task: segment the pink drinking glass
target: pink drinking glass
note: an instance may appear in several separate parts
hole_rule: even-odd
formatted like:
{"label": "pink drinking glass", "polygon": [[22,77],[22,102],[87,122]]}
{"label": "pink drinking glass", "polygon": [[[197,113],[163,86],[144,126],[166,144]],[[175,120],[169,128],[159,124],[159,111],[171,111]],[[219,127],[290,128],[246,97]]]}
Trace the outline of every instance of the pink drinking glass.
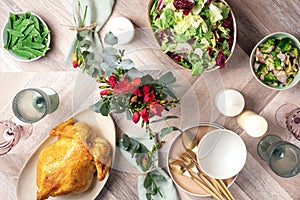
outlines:
{"label": "pink drinking glass", "polygon": [[300,140],[300,107],[297,106],[293,104],[288,103],[281,106],[280,106],[276,113],[275,117],[277,124],[283,128],[287,128],[290,133],[298,140]]}
{"label": "pink drinking glass", "polygon": [[11,118],[13,119],[0,121],[0,155],[3,155],[10,151],[19,141],[21,139],[25,139],[31,134],[32,130],[32,126],[31,124],[27,124],[22,122],[15,117]]}

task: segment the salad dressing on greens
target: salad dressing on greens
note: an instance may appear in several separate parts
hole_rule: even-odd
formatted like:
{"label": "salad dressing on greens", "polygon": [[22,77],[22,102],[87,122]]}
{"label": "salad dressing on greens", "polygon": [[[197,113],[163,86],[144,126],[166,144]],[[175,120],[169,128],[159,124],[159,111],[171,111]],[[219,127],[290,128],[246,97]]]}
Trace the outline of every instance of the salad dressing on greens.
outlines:
{"label": "salad dressing on greens", "polygon": [[176,62],[186,68],[191,69],[192,75],[200,74],[205,70],[222,67],[224,67],[227,59],[231,54],[234,41],[234,32],[233,17],[230,9],[228,5],[222,1],[200,0],[153,0],[150,15],[151,25],[157,39],[161,46],[162,50]]}

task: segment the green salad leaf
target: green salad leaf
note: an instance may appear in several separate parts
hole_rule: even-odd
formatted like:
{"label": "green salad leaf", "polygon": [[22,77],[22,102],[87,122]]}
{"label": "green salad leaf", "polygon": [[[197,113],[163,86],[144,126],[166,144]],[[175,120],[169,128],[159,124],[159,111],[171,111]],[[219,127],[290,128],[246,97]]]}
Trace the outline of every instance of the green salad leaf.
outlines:
{"label": "green salad leaf", "polygon": [[222,10],[219,8],[214,4],[210,4],[209,8],[210,10],[210,20],[212,24],[223,19],[223,17],[221,13],[222,13]]}

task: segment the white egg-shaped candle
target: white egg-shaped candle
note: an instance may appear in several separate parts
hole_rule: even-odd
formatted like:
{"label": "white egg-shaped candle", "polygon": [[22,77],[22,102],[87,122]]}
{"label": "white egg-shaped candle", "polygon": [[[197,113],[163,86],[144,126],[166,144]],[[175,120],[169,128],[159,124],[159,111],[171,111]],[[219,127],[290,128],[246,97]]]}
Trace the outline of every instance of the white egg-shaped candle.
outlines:
{"label": "white egg-shaped candle", "polygon": [[249,110],[244,110],[237,118],[237,122],[240,127],[245,130],[247,134],[253,137],[260,137],[264,135],[267,131],[268,127],[268,124],[265,118],[259,115],[254,112]]}
{"label": "white egg-shaped candle", "polygon": [[231,89],[227,89],[227,90],[222,91],[217,95],[216,102],[215,102],[217,107],[220,112],[226,116],[231,117],[233,117],[239,115],[243,110],[245,105],[245,101],[243,95],[239,92],[236,90]]}
{"label": "white egg-shaped candle", "polygon": [[135,34],[135,31],[133,23],[128,19],[124,17],[113,17],[115,18],[111,18],[107,23],[106,28],[106,32],[112,32],[118,39],[118,44],[126,44],[132,41],[133,38]]}

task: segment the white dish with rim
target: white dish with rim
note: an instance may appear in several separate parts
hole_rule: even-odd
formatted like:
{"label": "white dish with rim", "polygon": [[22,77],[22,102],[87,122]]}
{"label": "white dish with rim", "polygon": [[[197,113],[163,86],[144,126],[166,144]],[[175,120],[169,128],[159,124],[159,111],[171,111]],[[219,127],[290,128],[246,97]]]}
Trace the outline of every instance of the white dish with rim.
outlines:
{"label": "white dish with rim", "polygon": [[[182,139],[182,134],[178,134],[174,139],[171,144],[168,152],[167,159],[168,159],[167,164],[168,164],[167,168],[170,176],[173,181],[178,188],[188,194],[199,197],[204,197],[211,196],[206,192],[191,179],[183,175],[178,174],[173,171],[169,166],[169,159],[177,159],[182,153],[186,151],[185,147],[183,146]],[[189,131],[195,135],[198,141],[205,135],[209,132],[213,130],[223,130],[224,128],[220,125],[213,123],[205,122],[201,122],[188,128],[184,131]],[[225,180],[224,181],[228,188],[233,184],[237,177],[237,174],[232,177]]]}
{"label": "white dish with rim", "polygon": [[[56,141],[57,137],[48,136],[40,145],[28,160],[21,171],[18,181],[17,186],[17,200],[31,200],[35,198],[37,190],[36,179],[36,171],[38,159],[40,152],[48,145]],[[102,136],[108,140],[111,146],[112,150],[112,162],[111,166],[113,166],[114,159],[116,146],[115,144],[116,140],[116,133],[115,126],[113,120],[110,116],[106,117],[101,115],[100,113],[96,113],[90,109],[86,109],[73,116],[76,121],[81,121],[86,123],[99,132]],[[72,200],[76,199],[78,200],[95,199],[105,185],[109,176],[109,171],[103,181],[97,181],[96,175],[91,186],[86,192],[75,195],[76,194],[71,194],[63,195],[55,197],[50,197],[47,199],[60,200]]]}

